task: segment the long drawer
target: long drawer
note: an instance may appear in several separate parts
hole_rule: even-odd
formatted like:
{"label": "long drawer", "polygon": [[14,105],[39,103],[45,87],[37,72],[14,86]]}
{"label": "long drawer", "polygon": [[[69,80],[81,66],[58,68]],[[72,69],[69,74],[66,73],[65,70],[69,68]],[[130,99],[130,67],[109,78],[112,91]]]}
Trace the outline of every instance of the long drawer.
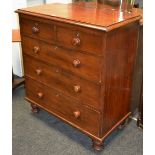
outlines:
{"label": "long drawer", "polygon": [[100,88],[101,86],[83,79],[77,77],[63,70],[62,68],[51,65],[47,65],[47,64],[40,61],[29,56],[25,55],[24,56],[24,61],[25,75],[43,83],[62,92],[67,95],[72,96],[83,102],[85,104],[93,107],[97,109],[100,109],[100,99],[99,101],[100,95]]}
{"label": "long drawer", "polygon": [[65,120],[70,123],[74,126],[78,126],[79,128],[91,133],[97,136],[99,135],[99,131],[100,125],[99,127],[100,117],[100,113],[80,104],[77,101],[62,95],[61,93],[44,85],[29,78],[26,78],[26,97],[30,100],[36,103],[42,107],[43,108],[48,109],[50,112],[55,114],[61,117]]}
{"label": "long drawer", "polygon": [[24,37],[23,36],[22,41],[23,52],[26,54],[33,56],[33,57],[48,63],[59,66],[67,70],[72,72],[81,77],[83,77],[89,80],[99,83],[101,78],[101,73],[100,75],[102,65],[101,62],[102,57],[97,57],[89,55],[75,51],[71,50],[69,50],[53,45],[45,43],[41,41],[37,40],[28,37]]}

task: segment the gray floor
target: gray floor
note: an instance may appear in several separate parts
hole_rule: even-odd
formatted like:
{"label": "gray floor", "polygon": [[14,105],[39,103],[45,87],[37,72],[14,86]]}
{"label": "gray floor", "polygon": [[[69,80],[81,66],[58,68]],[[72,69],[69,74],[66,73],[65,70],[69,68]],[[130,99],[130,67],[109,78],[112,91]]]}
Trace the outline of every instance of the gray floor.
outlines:
{"label": "gray floor", "polygon": [[143,135],[142,130],[138,129],[134,121],[131,121],[122,131],[116,130],[105,142],[105,148],[102,152],[96,153],[91,147],[91,139],[86,136],[79,131],[66,124],[42,110],[39,114],[32,114],[30,110],[31,110],[30,105],[24,99],[25,94],[24,93],[24,89],[22,86],[13,92],[13,155],[80,155],[87,155],[87,154],[91,155],[95,154],[104,155],[142,155]]}

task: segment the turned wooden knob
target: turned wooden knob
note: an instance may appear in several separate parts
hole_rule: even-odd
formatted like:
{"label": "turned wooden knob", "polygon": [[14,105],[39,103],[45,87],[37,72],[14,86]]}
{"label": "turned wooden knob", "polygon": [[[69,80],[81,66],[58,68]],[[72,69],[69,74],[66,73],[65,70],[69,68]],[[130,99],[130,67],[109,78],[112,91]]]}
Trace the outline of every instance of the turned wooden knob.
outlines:
{"label": "turned wooden knob", "polygon": [[54,50],[57,50],[58,48],[58,46],[56,46],[55,45]]}
{"label": "turned wooden knob", "polygon": [[81,91],[81,87],[79,85],[75,85],[77,86],[74,86],[74,90],[77,94],[78,93]]}
{"label": "turned wooden knob", "polygon": [[42,70],[40,69],[36,69],[36,71],[37,75],[41,75],[42,74]]}
{"label": "turned wooden knob", "polygon": [[56,73],[60,73],[60,69],[58,68],[56,68],[55,71]]}
{"label": "turned wooden knob", "polygon": [[38,98],[41,98],[39,99],[43,98],[43,93],[40,92],[37,94]]}
{"label": "turned wooden knob", "polygon": [[81,42],[79,38],[73,38],[72,42],[73,46],[79,46]]}
{"label": "turned wooden knob", "polygon": [[79,118],[80,116],[80,111],[77,111],[73,112],[75,118]]}
{"label": "turned wooden knob", "polygon": [[56,97],[60,97],[60,94],[58,93],[55,94]]}
{"label": "turned wooden knob", "polygon": [[34,33],[38,33],[39,32],[39,28],[35,26],[32,28],[32,32]]}
{"label": "turned wooden knob", "polygon": [[76,59],[74,60],[73,61],[73,66],[76,67],[80,67],[80,63],[81,64],[80,60]]}
{"label": "turned wooden knob", "polygon": [[37,54],[40,50],[41,49],[37,46],[34,46],[33,50],[35,54],[36,53]]}

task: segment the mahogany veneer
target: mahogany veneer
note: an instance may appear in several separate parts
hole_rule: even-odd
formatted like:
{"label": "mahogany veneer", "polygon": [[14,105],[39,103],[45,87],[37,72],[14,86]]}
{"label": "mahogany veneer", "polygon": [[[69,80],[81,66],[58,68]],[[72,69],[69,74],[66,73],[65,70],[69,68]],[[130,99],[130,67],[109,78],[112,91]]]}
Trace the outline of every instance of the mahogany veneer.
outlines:
{"label": "mahogany veneer", "polygon": [[107,5],[95,3],[78,3],[74,4],[51,4],[23,9],[18,9],[21,34],[24,65],[26,81],[26,98],[32,105],[32,112],[38,112],[39,108],[42,108],[66,122],[77,128],[91,137],[93,141],[93,145],[96,150],[100,150],[106,137],[115,129],[126,121],[130,114],[130,102],[131,88],[133,69],[137,48],[137,42],[139,31],[139,21],[141,17],[138,9],[134,9],[130,14],[126,12],[122,12]]}

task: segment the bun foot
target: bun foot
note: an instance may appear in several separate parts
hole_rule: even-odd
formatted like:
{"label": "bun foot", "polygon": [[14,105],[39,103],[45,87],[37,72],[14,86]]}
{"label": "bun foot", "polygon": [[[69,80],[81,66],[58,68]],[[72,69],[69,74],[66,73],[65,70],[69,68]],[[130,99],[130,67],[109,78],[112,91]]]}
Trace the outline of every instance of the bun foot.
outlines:
{"label": "bun foot", "polygon": [[103,149],[104,147],[103,142],[96,140],[92,140],[93,142],[93,146],[94,150],[99,151]]}
{"label": "bun foot", "polygon": [[38,106],[34,104],[31,104],[32,110],[31,108],[32,113],[39,113],[40,110]]}

